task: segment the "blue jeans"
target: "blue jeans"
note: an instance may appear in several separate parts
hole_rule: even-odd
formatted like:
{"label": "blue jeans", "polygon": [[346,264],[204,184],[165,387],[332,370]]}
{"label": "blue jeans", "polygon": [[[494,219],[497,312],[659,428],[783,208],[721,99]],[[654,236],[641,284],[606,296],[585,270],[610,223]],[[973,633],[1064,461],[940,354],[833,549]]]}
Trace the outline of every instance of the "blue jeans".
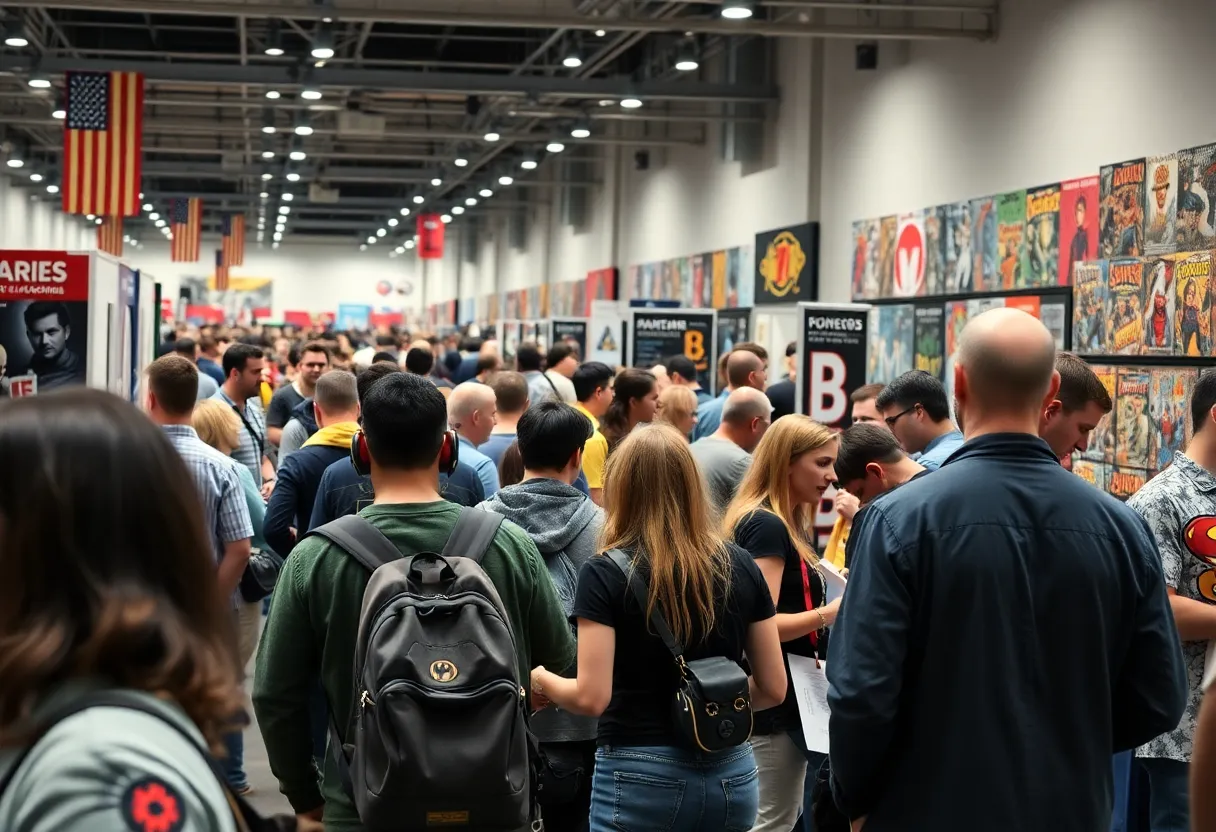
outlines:
{"label": "blue jeans", "polygon": [[244,747],[242,731],[238,730],[227,734],[223,738],[227,753],[222,762],[228,784],[233,790],[240,791],[247,787],[248,783],[243,767],[243,756]]}
{"label": "blue jeans", "polygon": [[1174,760],[1142,757],[1139,761],[1148,774],[1150,789],[1150,816],[1151,832],[1189,832],[1188,778],[1188,764]]}
{"label": "blue jeans", "polygon": [[746,744],[715,754],[708,754],[669,746],[601,747],[597,750],[592,786],[589,832],[748,832],[755,821],[759,802],[758,771],[750,746]]}
{"label": "blue jeans", "polygon": [[803,732],[800,728],[788,732],[791,739],[807,759],[807,768],[804,780],[804,793],[802,818],[801,823],[803,832],[815,832],[814,821],[812,813],[812,794],[819,769],[828,755],[807,749]]}

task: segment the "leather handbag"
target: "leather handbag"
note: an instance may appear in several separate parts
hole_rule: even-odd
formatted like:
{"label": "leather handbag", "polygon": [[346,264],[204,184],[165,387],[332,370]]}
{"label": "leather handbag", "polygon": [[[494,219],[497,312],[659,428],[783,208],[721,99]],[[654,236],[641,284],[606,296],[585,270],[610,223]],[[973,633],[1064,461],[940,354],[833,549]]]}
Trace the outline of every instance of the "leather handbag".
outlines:
{"label": "leather handbag", "polygon": [[[753,724],[748,675],[738,663],[726,657],[718,656],[687,661],[657,605],[650,616],[650,626],[671,653],[679,671],[680,678],[672,706],[672,718],[677,732],[689,747],[710,753],[721,751],[747,742],[752,732]],[[648,587],[646,581],[633,566],[628,556],[620,549],[606,553],[624,574],[629,587],[644,614],[648,604]]]}
{"label": "leather handbag", "polygon": [[243,600],[248,603],[261,601],[272,593],[284,562],[283,558],[273,551],[254,548],[239,583],[239,591]]}

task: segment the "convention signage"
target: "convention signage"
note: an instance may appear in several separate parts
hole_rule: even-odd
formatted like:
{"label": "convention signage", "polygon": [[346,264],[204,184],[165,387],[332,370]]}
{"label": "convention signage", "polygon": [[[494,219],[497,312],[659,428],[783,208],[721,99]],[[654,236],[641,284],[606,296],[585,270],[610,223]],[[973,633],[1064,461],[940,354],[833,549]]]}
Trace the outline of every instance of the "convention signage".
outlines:
{"label": "convention signage", "polygon": [[587,340],[589,319],[585,318],[552,318],[551,323],[551,341],[554,345],[560,342],[568,342],[577,348],[580,361],[587,359]]}
{"label": "convention signage", "polygon": [[818,298],[819,224],[812,222],[763,232],[755,235],[754,250],[755,269],[754,280],[754,301],[755,305],[807,302]]}
{"label": "convention signage", "polygon": [[867,356],[867,330],[870,306],[865,304],[837,304],[801,303],[800,308],[800,333],[797,358],[797,411],[827,426],[842,429],[849,425],[851,409],[850,394],[866,382]]}
{"label": "convention signage", "polygon": [[592,302],[589,322],[590,340],[586,360],[601,362],[611,367],[617,367],[623,363],[623,348],[622,339],[624,323],[617,301],[597,300]]}
{"label": "convention signage", "polygon": [[750,334],[751,309],[734,308],[718,310],[716,322],[717,326],[716,335],[716,354],[720,356],[730,352],[738,344],[749,340]]}
{"label": "convention signage", "polygon": [[698,373],[698,381],[705,390],[713,390],[715,386],[716,366],[715,330],[716,310],[660,309],[632,309],[629,328],[629,357],[632,367],[649,368],[673,356],[682,355],[693,361]]}
{"label": "convention signage", "polygon": [[89,314],[90,260],[88,255],[52,251],[0,250],[0,397],[16,397],[33,395],[69,385],[86,383]]}

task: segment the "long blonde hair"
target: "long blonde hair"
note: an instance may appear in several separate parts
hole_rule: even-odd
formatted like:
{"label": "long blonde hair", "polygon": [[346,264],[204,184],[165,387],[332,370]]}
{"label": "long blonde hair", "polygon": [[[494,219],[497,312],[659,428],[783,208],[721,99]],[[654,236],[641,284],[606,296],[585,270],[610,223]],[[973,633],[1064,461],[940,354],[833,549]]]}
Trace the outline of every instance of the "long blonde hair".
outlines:
{"label": "long blonde hair", "polygon": [[789,473],[792,462],[804,454],[813,452],[837,440],[836,434],[829,428],[803,415],[787,415],[772,424],[753,453],[752,463],[723,519],[724,534],[732,540],[738,523],[755,511],[767,510],[782,520],[800,557],[809,564],[817,566],[818,558],[807,537],[807,529],[813,519],[813,508],[803,504],[795,504],[790,490]]}
{"label": "long blonde hair", "polygon": [[715,528],[703,481],[685,438],[669,425],[640,426],[625,437],[608,460],[605,473],[605,499],[607,515],[601,536],[601,551],[621,548],[650,563],[648,617],[657,604],[677,641],[687,646],[695,634],[703,638],[714,630],[716,617],[715,598],[730,580],[730,557],[723,538]]}
{"label": "long blonde hair", "polygon": [[232,408],[222,402],[212,399],[196,403],[192,416],[192,425],[202,441],[213,448],[220,449],[225,445],[231,450],[238,448],[241,426],[240,417],[236,415]]}
{"label": "long blonde hair", "polygon": [[679,424],[697,411],[698,403],[695,393],[687,387],[673,385],[663,390],[658,399],[655,422],[664,423],[678,428]]}

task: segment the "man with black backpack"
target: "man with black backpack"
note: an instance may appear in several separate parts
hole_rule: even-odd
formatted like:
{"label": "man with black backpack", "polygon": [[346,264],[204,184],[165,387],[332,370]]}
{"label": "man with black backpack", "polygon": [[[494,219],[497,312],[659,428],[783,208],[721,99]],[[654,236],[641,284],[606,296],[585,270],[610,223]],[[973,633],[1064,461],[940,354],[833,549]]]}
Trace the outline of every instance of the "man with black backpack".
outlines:
{"label": "man with black backpack", "polygon": [[[455,467],[460,442],[447,430],[446,400],[428,380],[397,372],[376,382],[363,399],[362,430],[352,442],[352,464],[370,474],[376,496],[373,506],[315,529],[295,547],[280,577],[259,652],[253,699],[271,765],[296,813],[324,820],[328,832],[404,832],[439,827],[491,830],[522,830],[533,817],[526,693],[530,669],[538,665],[566,667],[574,660],[574,643],[548,571],[535,545],[520,528],[494,514],[466,509],[442,500],[438,492],[438,472]],[[331,715],[330,742],[319,787],[313,766],[308,705],[312,681],[319,672]]]}

